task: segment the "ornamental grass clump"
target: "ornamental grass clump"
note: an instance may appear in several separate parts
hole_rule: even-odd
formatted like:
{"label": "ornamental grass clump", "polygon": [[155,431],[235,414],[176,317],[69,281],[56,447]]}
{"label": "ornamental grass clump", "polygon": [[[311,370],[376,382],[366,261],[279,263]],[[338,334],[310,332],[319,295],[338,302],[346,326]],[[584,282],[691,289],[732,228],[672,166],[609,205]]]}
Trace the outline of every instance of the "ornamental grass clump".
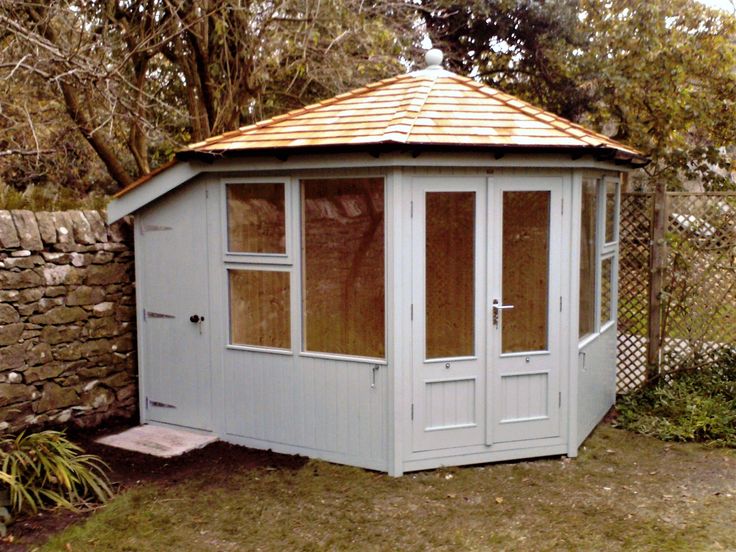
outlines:
{"label": "ornamental grass clump", "polygon": [[24,511],[34,512],[59,506],[74,509],[95,502],[104,502],[113,495],[105,470],[108,466],[97,456],[84,453],[81,447],[68,440],[63,432],[47,430],[35,433],[0,437],[0,487],[8,492],[11,511],[17,513]]}
{"label": "ornamental grass clump", "polygon": [[703,368],[684,368],[659,379],[656,383],[623,397],[618,404],[619,415],[617,425],[627,429],[669,441],[691,441],[736,448],[736,349],[727,348],[718,352],[713,363]]}

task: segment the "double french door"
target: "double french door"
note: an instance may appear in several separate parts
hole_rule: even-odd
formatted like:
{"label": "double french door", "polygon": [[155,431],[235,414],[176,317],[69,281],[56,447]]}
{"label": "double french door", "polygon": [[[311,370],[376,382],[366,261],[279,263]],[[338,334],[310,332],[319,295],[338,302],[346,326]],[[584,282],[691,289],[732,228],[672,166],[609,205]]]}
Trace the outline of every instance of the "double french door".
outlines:
{"label": "double french door", "polygon": [[560,429],[560,365],[562,200],[561,177],[551,176],[504,176],[496,178],[454,176],[448,177],[416,177],[412,183],[413,204],[412,231],[413,451],[468,447],[559,436]]}

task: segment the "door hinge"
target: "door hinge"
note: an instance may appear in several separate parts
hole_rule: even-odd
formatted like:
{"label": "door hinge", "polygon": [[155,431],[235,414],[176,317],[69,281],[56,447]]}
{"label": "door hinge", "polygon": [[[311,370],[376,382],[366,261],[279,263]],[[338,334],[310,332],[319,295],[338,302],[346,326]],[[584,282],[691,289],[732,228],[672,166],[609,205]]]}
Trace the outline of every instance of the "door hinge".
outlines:
{"label": "door hinge", "polygon": [[560,296],[559,307],[560,312],[562,312],[563,306],[563,300],[562,296]]}
{"label": "door hinge", "polygon": [[564,198],[562,198],[561,201],[561,215],[564,215]]}
{"label": "door hinge", "polygon": [[410,204],[410,218],[413,218],[413,201],[411,201]]}
{"label": "door hinge", "polygon": [[414,405],[412,402],[411,407],[411,420],[414,420]]}
{"label": "door hinge", "polygon": [[410,318],[413,322],[413,316],[414,308],[413,304],[411,304],[410,309]]}
{"label": "door hinge", "polygon": [[559,392],[558,395],[558,408],[561,408],[561,392]]}
{"label": "door hinge", "polygon": [[148,410],[149,408],[149,400],[147,396],[145,398],[145,409]]}
{"label": "door hinge", "polygon": [[205,198],[207,199],[209,196],[209,190],[207,189],[205,189]]}

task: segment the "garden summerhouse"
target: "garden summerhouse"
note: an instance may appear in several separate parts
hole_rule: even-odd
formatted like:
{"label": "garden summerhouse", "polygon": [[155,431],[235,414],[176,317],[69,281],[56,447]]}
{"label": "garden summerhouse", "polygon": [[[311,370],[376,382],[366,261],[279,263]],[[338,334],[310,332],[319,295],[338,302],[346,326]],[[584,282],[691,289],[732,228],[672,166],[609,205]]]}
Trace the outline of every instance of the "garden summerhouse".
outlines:
{"label": "garden summerhouse", "polygon": [[141,421],[209,432],[229,442],[399,474],[419,469],[561,454],[575,456],[580,444],[614,402],[616,385],[616,307],[618,202],[621,173],[646,162],[637,151],[499,91],[443,69],[439,51],[428,52],[426,69],[390,78],[304,108],[191,145],[171,163],[122,190],[109,205],[110,221],[134,214]]}

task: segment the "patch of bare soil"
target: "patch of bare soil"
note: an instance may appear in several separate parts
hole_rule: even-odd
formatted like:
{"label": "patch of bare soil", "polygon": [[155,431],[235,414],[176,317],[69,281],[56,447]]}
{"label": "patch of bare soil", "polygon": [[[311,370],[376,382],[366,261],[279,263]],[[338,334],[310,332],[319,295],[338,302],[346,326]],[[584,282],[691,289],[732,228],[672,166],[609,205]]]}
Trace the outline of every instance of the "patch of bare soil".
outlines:
{"label": "patch of bare soil", "polygon": [[[69,431],[68,436],[88,453],[98,455],[110,468],[108,476],[118,493],[141,484],[155,483],[164,486],[170,486],[206,472],[208,479],[215,483],[224,482],[235,473],[261,467],[297,469],[303,466],[306,461],[303,457],[277,454],[269,451],[261,451],[219,442],[174,458],[161,458],[107,446],[95,442],[95,438],[122,431],[132,426],[128,423],[118,421],[92,431],[75,429]],[[49,536],[57,533],[89,516],[95,509],[91,509],[75,512],[63,509],[21,516],[10,526],[8,539],[0,540],[0,551],[21,552],[33,549],[47,540]]]}

